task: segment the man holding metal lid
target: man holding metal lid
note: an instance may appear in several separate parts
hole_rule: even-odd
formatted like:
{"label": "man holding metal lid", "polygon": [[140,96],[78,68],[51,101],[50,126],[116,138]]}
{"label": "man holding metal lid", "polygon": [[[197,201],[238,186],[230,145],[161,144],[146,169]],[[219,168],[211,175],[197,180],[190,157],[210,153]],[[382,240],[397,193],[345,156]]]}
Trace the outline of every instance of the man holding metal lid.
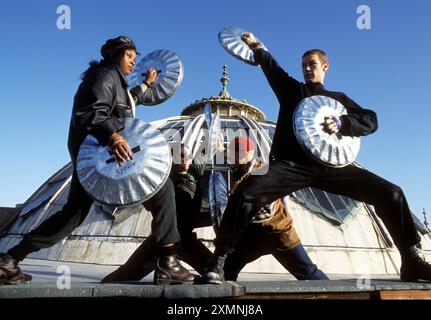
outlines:
{"label": "man holding metal lid", "polygon": [[215,242],[216,246],[215,257],[203,277],[205,282],[219,284],[224,280],[223,269],[227,255],[232,251],[257,209],[297,190],[307,187],[313,187],[373,205],[377,214],[383,221],[401,254],[401,277],[403,281],[431,280],[431,266],[422,258],[417,249],[420,239],[404,194],[401,188],[366,170],[352,164],[339,168],[326,166],[312,158],[299,144],[294,133],[293,117],[296,106],[306,98],[318,95],[334,99],[343,105],[347,110],[347,115],[327,117],[322,124],[322,129],[328,133],[344,136],[364,136],[377,131],[377,116],[373,111],[362,108],[342,92],[327,91],[323,85],[325,76],[329,68],[328,58],[322,49],[311,49],[302,55],[302,70],[305,83],[300,82],[285,72],[271,55],[256,39],[252,33],[244,32],[241,38],[253,52],[255,61],[262,69],[280,104],[279,114],[271,152],[272,157],[266,174],[254,174],[241,184],[229,200]]}

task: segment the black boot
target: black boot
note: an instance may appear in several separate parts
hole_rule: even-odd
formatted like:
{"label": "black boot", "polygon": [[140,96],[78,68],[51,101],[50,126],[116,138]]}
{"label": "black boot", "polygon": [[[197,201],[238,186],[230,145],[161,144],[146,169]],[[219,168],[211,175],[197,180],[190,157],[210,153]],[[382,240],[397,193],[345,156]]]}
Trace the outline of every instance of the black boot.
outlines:
{"label": "black boot", "polygon": [[158,285],[167,284],[172,284],[193,283],[195,279],[196,275],[191,273],[184,267],[180,263],[178,259],[176,254],[172,255],[160,256],[157,263],[154,275],[154,283]]}
{"label": "black boot", "polygon": [[18,262],[9,255],[2,254],[4,255],[0,255],[0,284],[8,284],[12,285],[30,283],[32,279],[32,276],[24,273],[21,270],[18,266]]}
{"label": "black boot", "polygon": [[401,263],[400,277],[402,281],[411,282],[415,282],[421,280],[431,281],[431,265],[425,261],[418,251],[415,246],[409,248],[403,252],[401,252],[402,264]]}
{"label": "black boot", "polygon": [[227,254],[223,254],[221,255],[215,255],[213,259],[204,273],[202,277],[202,282],[208,284],[222,284],[224,280],[224,267]]}
{"label": "black boot", "polygon": [[176,244],[169,246],[162,246],[158,248],[159,256],[154,274],[154,283],[159,285],[162,284],[174,284],[189,283],[193,283],[196,276],[188,271],[188,270],[181,265],[177,256],[177,252],[178,248]]}

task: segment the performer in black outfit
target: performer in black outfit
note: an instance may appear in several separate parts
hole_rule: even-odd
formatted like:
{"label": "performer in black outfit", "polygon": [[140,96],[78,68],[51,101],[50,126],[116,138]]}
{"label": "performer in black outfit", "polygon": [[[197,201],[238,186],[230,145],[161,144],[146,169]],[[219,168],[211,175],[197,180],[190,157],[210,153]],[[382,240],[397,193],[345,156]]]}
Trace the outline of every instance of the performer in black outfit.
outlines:
{"label": "performer in black outfit", "polygon": [[348,114],[340,117],[327,117],[322,129],[331,134],[339,134],[347,136],[364,136],[377,131],[377,118],[374,111],[363,109],[343,93],[326,90],[323,85],[325,74],[329,67],[328,59],[322,50],[316,49],[305,52],[302,58],[302,69],[305,83],[299,82],[284,71],[270,54],[262,48],[251,33],[245,33],[242,38],[254,52],[255,60],[261,67],[280,104],[278,120],[271,152],[272,160],[265,175],[251,175],[235,192],[229,200],[215,243],[215,257],[203,277],[204,282],[219,284],[223,279],[223,268],[227,254],[233,251],[235,244],[247,226],[257,208],[305,187],[313,187],[336,194],[343,195],[374,206],[377,214],[383,221],[401,254],[401,279],[405,281],[416,281],[420,279],[431,281],[431,265],[421,258],[416,247],[420,241],[407,201],[401,188],[366,170],[352,165],[341,168],[326,167],[308,156],[298,143],[294,134],[292,122],[294,109],[304,98],[316,95],[327,96],[339,101],[346,107]]}
{"label": "performer in black outfit", "polygon": [[[82,74],[82,81],[75,96],[69,132],[68,146],[74,170],[67,202],[61,210],[51,216],[24,237],[20,243],[12,248],[5,254],[0,255],[0,283],[14,284],[31,282],[31,276],[23,273],[18,265],[28,254],[53,245],[68,235],[83,222],[88,213],[93,201],[86,193],[79,182],[76,170],[76,161],[80,146],[88,134],[94,135],[101,144],[109,145],[119,163],[131,160],[131,151],[125,138],[118,133],[124,126],[124,118],[134,117],[135,103],[144,103],[143,92],[156,81],[157,72],[153,67],[147,72],[146,79],[143,84],[132,89],[130,94],[128,90],[128,83],[125,77],[133,71],[135,65],[137,53],[135,44],[130,38],[123,36],[108,40],[101,48],[102,61],[90,61],[90,67]],[[155,278],[158,282],[189,282],[194,280],[194,276],[187,271],[178,261],[176,253],[177,249],[175,244],[180,241],[176,220],[175,196],[172,181],[168,180],[156,195],[142,204],[153,214],[152,229],[152,234],[159,258]]]}

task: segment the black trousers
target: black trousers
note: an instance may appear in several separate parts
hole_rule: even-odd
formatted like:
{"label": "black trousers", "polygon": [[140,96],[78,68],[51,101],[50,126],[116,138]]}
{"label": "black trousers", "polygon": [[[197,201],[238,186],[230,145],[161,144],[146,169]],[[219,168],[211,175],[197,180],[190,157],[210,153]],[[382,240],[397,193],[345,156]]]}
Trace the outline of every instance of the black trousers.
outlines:
{"label": "black trousers", "polygon": [[[8,254],[18,261],[22,260],[29,254],[38,250],[52,246],[65,237],[71,234],[75,228],[83,222],[88,213],[93,201],[86,193],[79,182],[76,170],[73,174],[67,202],[62,209],[51,216],[26,235],[21,242],[9,250]],[[177,229],[175,199],[174,188],[171,180],[169,179],[158,193],[142,204],[153,215],[152,225],[152,236],[156,244],[177,243],[181,240]]]}
{"label": "black trousers", "polygon": [[176,186],[175,187],[175,194],[177,209],[177,213],[178,229],[180,234],[181,240],[180,248],[179,252],[180,258],[186,262],[198,272],[202,274],[211,260],[213,256],[212,252],[198,239],[196,233],[192,230],[201,225],[202,213],[201,215],[202,196],[197,189],[197,193],[192,200],[191,195]]}
{"label": "black trousers", "polygon": [[[200,219],[201,199],[199,195],[193,199],[188,193],[175,186],[175,193],[177,212],[178,229],[181,237],[181,242],[178,252],[180,258],[186,262],[202,275],[213,256],[212,252],[199,240],[193,230],[196,227],[200,225]],[[146,276],[155,269],[157,261],[157,252],[154,245],[155,241],[152,237],[149,237],[138,247],[125,263],[102,280],[102,282],[131,281],[138,281]]]}
{"label": "black trousers", "polygon": [[[420,242],[420,238],[418,234],[404,194],[399,187],[368,171],[351,165],[341,168],[331,168],[318,165],[314,166],[303,165],[292,161],[280,160],[271,161],[268,167],[256,172],[245,180],[230,198],[226,209],[215,241],[216,249],[216,254],[223,254],[234,251],[234,246],[246,228],[253,214],[257,208],[305,187],[313,187],[336,194],[347,196],[358,201],[374,205],[377,214],[383,221],[398,248],[402,252],[407,248]],[[266,170],[268,170],[266,174],[259,175]]]}

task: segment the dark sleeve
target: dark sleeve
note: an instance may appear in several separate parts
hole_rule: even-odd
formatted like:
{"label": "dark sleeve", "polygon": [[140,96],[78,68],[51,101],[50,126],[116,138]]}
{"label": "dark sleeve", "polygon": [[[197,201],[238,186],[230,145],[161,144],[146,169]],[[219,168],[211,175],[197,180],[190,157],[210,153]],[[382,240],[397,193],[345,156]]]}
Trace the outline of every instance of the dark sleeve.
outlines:
{"label": "dark sleeve", "polygon": [[201,155],[197,155],[199,156],[195,156],[191,165],[190,166],[189,171],[194,177],[198,179],[199,178],[204,174],[205,166],[206,163],[205,156]]}
{"label": "dark sleeve", "polygon": [[277,97],[280,102],[284,101],[284,99],[289,98],[290,95],[296,95],[300,89],[301,83],[297,80],[289,75],[278,63],[272,56],[269,52],[261,48],[254,51],[255,60],[261,67],[270,85]]}
{"label": "dark sleeve", "polygon": [[341,135],[350,136],[365,136],[375,132],[377,130],[378,126],[377,116],[375,112],[371,110],[361,108],[358,104],[346,96],[344,94],[343,101],[343,105],[348,109],[348,115],[342,115],[341,117],[342,125],[340,131]]}
{"label": "dark sleeve", "polygon": [[148,101],[151,101],[151,99],[148,94],[148,88],[144,91],[140,85],[138,85],[136,86],[130,90],[130,92],[134,100],[136,105],[142,104]]}
{"label": "dark sleeve", "polygon": [[115,117],[111,117],[111,114],[116,93],[115,79],[108,73],[103,73],[105,74],[96,76],[85,84],[85,92],[82,99],[82,104],[75,113],[73,121],[81,128],[85,128],[88,133],[93,135],[98,139],[101,144],[105,144],[111,134],[124,128],[124,124],[122,120]]}

